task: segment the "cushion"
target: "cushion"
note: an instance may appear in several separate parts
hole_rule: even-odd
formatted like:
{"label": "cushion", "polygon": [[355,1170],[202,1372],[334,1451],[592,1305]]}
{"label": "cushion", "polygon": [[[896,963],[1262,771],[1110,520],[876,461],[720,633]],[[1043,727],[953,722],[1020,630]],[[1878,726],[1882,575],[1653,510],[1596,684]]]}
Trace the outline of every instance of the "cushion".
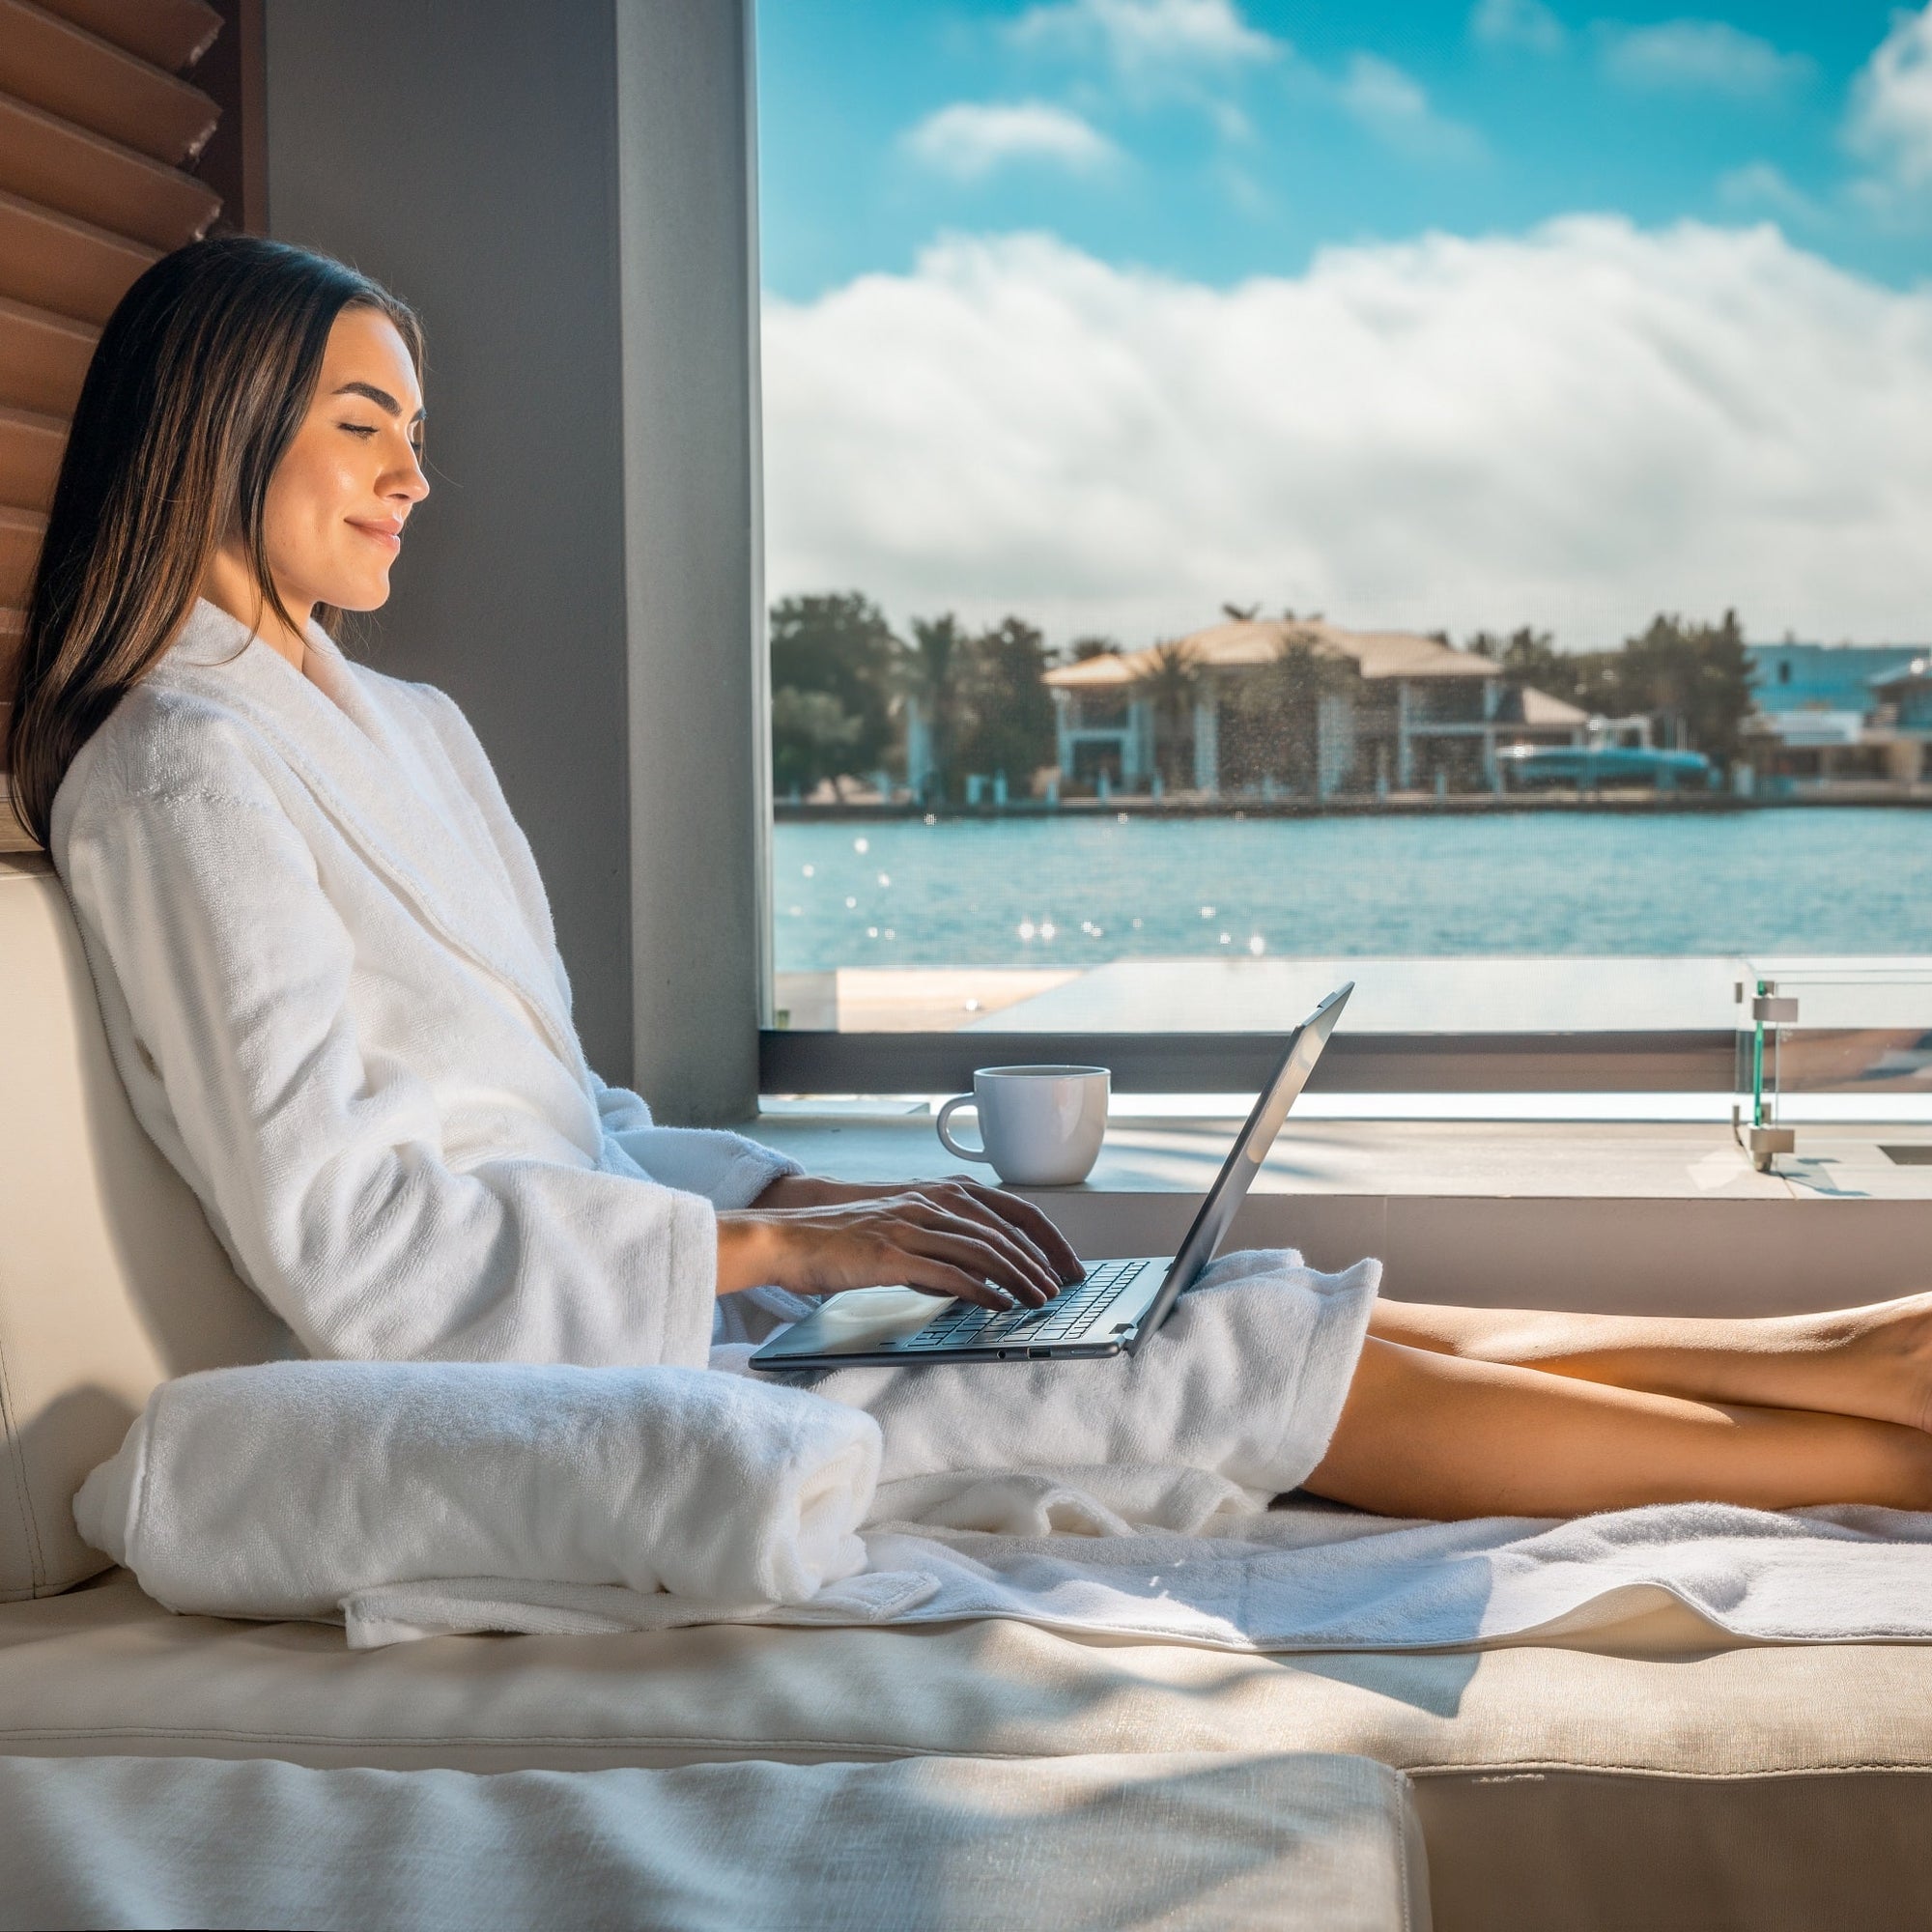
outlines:
{"label": "cushion", "polygon": [[1301,1754],[1216,1756],[1138,1754],[1001,1762],[933,1758],[887,1764],[713,1764],[677,1769],[476,1775],[448,1771],[314,1770],[273,1761],[0,1758],[0,1926],[378,1926],[512,1932],[537,1926],[655,1927],[665,1932],[1003,1932],[1025,1923],[1090,1932],[1404,1932],[1426,1919],[1426,1894],[1404,1778],[1367,1759]]}
{"label": "cushion", "polygon": [[606,1637],[454,1636],[370,1653],[350,1653],[338,1629],[170,1616],[117,1571],[61,1598],[0,1606],[0,1754],[267,1757],[320,1767],[595,1770],[753,1758],[793,1763],[934,1756],[1046,1757],[1125,1752],[1332,1752],[1371,1757],[1410,1776],[1428,1847],[1431,1891],[1440,1932],[1748,1926],[1759,1932],[1840,1924],[1884,1932],[1932,1925],[1932,1861],[1922,1850],[1932,1787],[1932,1646],[1737,1647],[1683,1612],[1623,1627],[1596,1648],[1261,1658],[1170,1645],[1082,1640],[1008,1622],[900,1630],[707,1629]]}
{"label": "cushion", "polygon": [[80,1542],[71,1516],[71,1499],[90,1468],[112,1454],[157,1381],[192,1370],[287,1353],[286,1331],[235,1274],[194,1199],[135,1121],[109,1056],[84,954],[65,895],[48,861],[38,855],[0,855],[0,1601],[55,1593],[102,1569],[106,1560]]}

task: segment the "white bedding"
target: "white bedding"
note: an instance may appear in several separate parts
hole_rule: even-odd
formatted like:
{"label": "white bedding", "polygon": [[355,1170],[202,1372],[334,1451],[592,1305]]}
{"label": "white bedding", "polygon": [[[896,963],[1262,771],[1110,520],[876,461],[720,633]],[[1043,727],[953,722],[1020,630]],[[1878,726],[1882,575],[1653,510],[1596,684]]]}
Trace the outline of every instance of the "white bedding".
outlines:
{"label": "white bedding", "polygon": [[1000,1617],[1074,1634],[1183,1643],[1239,1652],[1461,1650],[1582,1636],[1675,1600],[1734,1637],[1766,1642],[1932,1641],[1932,1516],[1854,1507],[1776,1514],[1714,1505],[1667,1505],[1564,1521],[1493,1518],[1460,1523],[1407,1522],[1295,1502],[1207,1536],[1120,1526],[1114,1534],[1059,1525],[1095,1523],[1105,1514],[1048,1481],[999,1484],[1000,1494],[954,1498],[960,1517],[983,1500],[1010,1516],[1032,1489],[1045,1505],[1045,1533],[1020,1536],[914,1524],[876,1525],[866,1534],[869,1569],[801,1605],[730,1608],[612,1590],[511,1605],[434,1587],[369,1592],[349,1606],[363,1644],[469,1630],[611,1631],[724,1621],[789,1625],[920,1625]]}

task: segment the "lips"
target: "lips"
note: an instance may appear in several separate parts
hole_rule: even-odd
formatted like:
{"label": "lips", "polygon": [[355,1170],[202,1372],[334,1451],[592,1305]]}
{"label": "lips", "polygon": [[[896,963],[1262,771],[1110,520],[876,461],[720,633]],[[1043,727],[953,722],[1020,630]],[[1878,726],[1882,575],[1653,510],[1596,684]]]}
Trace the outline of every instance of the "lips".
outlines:
{"label": "lips", "polygon": [[349,526],[359,533],[382,545],[392,554],[400,550],[403,526],[400,521],[392,519],[372,520],[368,521],[348,519]]}

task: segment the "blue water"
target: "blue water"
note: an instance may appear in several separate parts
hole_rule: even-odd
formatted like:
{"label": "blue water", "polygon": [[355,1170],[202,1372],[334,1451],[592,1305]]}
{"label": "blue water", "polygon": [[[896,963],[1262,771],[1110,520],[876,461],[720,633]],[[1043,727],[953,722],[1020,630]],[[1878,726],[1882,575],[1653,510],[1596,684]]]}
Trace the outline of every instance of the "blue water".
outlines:
{"label": "blue water", "polygon": [[1128,956],[1829,953],[1932,952],[1932,810],[1805,808],[1709,815],[1523,813],[1483,817],[1143,820],[1077,818],[777,826],[773,907],[779,971],[903,965],[1090,965]]}

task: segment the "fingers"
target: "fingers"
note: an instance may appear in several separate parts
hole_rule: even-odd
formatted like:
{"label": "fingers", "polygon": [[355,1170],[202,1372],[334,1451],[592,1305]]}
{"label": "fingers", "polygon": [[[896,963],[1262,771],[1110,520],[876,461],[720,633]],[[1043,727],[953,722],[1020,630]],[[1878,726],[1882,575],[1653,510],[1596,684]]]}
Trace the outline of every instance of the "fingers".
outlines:
{"label": "fingers", "polygon": [[[938,1200],[923,1193],[908,1197],[898,1210],[911,1229],[937,1239],[967,1242],[973,1252],[961,1256],[962,1264],[973,1264],[983,1255],[991,1278],[1029,1306],[1039,1307],[1058,1293],[1062,1283],[1052,1264],[1022,1233],[984,1213],[956,1212]],[[903,1243],[912,1237],[910,1234],[899,1236]]]}
{"label": "fingers", "polygon": [[1000,1226],[1022,1235],[1046,1263],[1061,1285],[1069,1285],[1084,1279],[1085,1269],[1075,1251],[1045,1212],[1024,1198],[963,1176],[938,1185],[947,1194],[965,1196],[972,1209],[993,1218]]}
{"label": "fingers", "polygon": [[894,1279],[921,1292],[937,1295],[953,1297],[998,1312],[1009,1312],[1021,1305],[1016,1297],[967,1270],[926,1256],[906,1252],[898,1257]]}
{"label": "fingers", "polygon": [[962,1267],[977,1279],[989,1281],[1026,1308],[1043,1308],[1060,1291],[1048,1268],[1010,1240],[1002,1240],[985,1228],[923,1203],[905,1212],[895,1237],[899,1247]]}

